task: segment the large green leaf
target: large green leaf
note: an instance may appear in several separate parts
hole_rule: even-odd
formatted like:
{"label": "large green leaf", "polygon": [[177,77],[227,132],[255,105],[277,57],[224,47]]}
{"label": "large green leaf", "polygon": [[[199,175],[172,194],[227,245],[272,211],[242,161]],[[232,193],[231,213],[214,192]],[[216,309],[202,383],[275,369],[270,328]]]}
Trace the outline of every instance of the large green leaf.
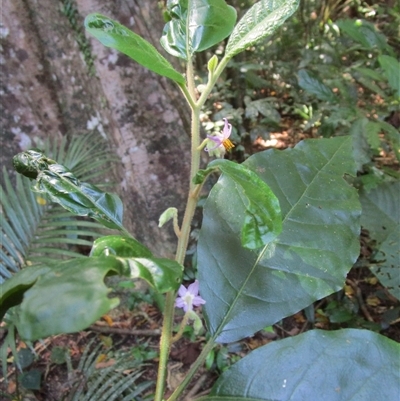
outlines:
{"label": "large green leaf", "polygon": [[118,274],[132,278],[140,278],[145,280],[161,293],[176,290],[181,283],[183,268],[176,262],[168,259],[154,258],[123,258],[112,256],[101,256],[97,257],[83,257],[60,263],[56,266],[45,266],[29,267],[19,272],[0,286],[0,319],[9,308],[19,305],[16,326],[22,338],[33,341],[54,334],[75,332],[84,329],[111,309],[119,305],[119,298],[108,298],[111,289],[105,285],[104,280],[105,276]]}
{"label": "large green leaf", "polygon": [[278,200],[266,183],[259,178],[256,173],[245,166],[223,159],[218,159],[209,163],[207,170],[200,171],[198,176],[202,176],[204,172],[211,171],[215,168],[219,168],[225,176],[229,177],[234,183],[238,196],[237,202],[241,205],[241,212],[235,216],[236,221],[241,227],[241,242],[243,247],[250,249],[256,249],[262,247],[275,239],[280,233],[282,229],[281,211]]}
{"label": "large green leaf", "polygon": [[250,8],[235,27],[230,37],[226,48],[225,55],[230,58],[243,51],[265,37],[272,34],[288,18],[297,10],[299,4],[299,0],[260,0]]}
{"label": "large green leaf", "polygon": [[362,205],[362,213],[361,222],[364,227],[369,230],[371,238],[375,239],[378,243],[378,251],[375,257],[377,263],[371,267],[371,271],[377,276],[380,281],[396,298],[400,299],[400,212],[399,205],[400,181],[383,184],[369,192],[362,191],[360,198]]}
{"label": "large green leaf", "polygon": [[380,64],[384,71],[385,76],[388,80],[390,87],[395,91],[397,96],[400,97],[400,62],[396,58],[386,55],[382,55],[378,57],[378,59]]}
{"label": "large green leaf", "polygon": [[35,191],[48,195],[52,201],[58,203],[70,212],[80,216],[88,216],[98,221],[107,227],[117,229],[124,230],[122,223],[123,206],[121,200],[117,195],[104,192],[95,186],[81,181],[67,168],[46,157],[42,152],[34,150],[29,150],[18,154],[14,157],[13,161],[15,169],[20,173],[31,178],[36,178]]}
{"label": "large green leaf", "polygon": [[85,26],[86,30],[104,45],[115,49],[125,54],[146,68],[160,75],[171,79],[179,84],[185,84],[185,79],[182,74],[175,70],[169,62],[159,53],[155,47],[141,37],[117,22],[100,14],[96,13],[88,15],[85,19]]}
{"label": "large green leaf", "polygon": [[220,42],[224,39],[231,33],[236,21],[236,10],[232,7],[227,5],[225,0],[168,0],[167,6],[167,10],[170,20],[164,27],[163,34],[160,41],[163,47],[172,55],[187,60],[188,56],[192,56],[194,52],[200,52],[205,50]]}
{"label": "large green leaf", "polygon": [[198,399],[198,401],[304,401],[378,401],[397,400],[400,393],[400,349],[399,344],[381,335],[365,330],[350,329],[330,332],[319,330],[315,330],[293,337],[265,345],[252,352],[223,373],[208,396]]}
{"label": "large green leaf", "polygon": [[208,327],[212,334],[217,335],[220,342],[232,342],[251,335],[256,331],[302,309],[317,300],[341,289],[347,273],[359,255],[359,225],[360,207],[356,190],[348,185],[342,176],[355,173],[350,137],[335,138],[303,141],[294,148],[283,151],[271,150],[259,153],[249,158],[244,164],[255,172],[272,190],[279,200],[283,219],[281,234],[271,243],[256,251],[243,248],[241,244],[241,218],[243,207],[240,190],[232,179],[223,175],[211,192],[204,206],[204,218],[198,244],[198,265],[201,296],[208,302],[204,306]]}

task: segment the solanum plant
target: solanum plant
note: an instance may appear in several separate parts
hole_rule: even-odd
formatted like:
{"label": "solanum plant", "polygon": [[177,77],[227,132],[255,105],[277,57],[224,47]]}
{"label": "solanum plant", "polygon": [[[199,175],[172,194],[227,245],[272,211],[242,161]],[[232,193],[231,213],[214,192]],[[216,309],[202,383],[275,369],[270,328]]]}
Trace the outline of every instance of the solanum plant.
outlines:
{"label": "solanum plant", "polygon": [[[81,331],[118,304],[118,298],[108,298],[109,290],[104,283],[105,276],[113,274],[144,279],[165,297],[158,375],[154,401],[164,401],[167,366],[171,344],[179,339],[186,324],[194,323],[195,333],[203,326],[197,308],[202,307],[209,340],[181,383],[166,400],[177,400],[216,343],[227,343],[241,340],[341,289],[348,272],[358,257],[361,208],[357,191],[344,178],[356,174],[351,137],[344,136],[328,139],[307,140],[286,151],[269,150],[256,154],[241,165],[224,159],[224,154],[234,146],[230,139],[232,124],[225,118],[222,133],[200,138],[200,114],[205,102],[224,69],[233,57],[268,36],[296,11],[299,0],[262,0],[253,5],[236,25],[236,10],[223,0],[167,0],[168,19],[160,42],[168,53],[185,61],[187,67],[185,75],[176,70],[150,43],[117,22],[99,14],[90,14],[85,21],[86,30],[106,46],[117,49],[150,70],[175,82],[191,108],[191,170],[185,216],[179,216],[173,204],[160,216],[160,227],[171,219],[178,239],[175,260],[156,257],[122,225],[122,203],[120,199],[76,178],[73,173],[34,149],[15,156],[14,163],[17,171],[36,180],[35,189],[75,214],[92,217],[109,228],[119,230],[121,234],[102,237],[95,241],[90,255],[53,266],[44,265],[27,267],[2,284],[1,317],[11,308],[17,311],[16,326],[21,338],[32,341],[55,334]],[[325,331],[315,330],[298,336],[266,345],[252,352],[223,373],[208,395],[201,401],[272,400],[394,400],[398,394],[399,350],[395,342],[372,332],[360,330]],[[222,173],[204,204],[204,217],[198,241],[198,280],[186,287],[182,286],[184,263],[193,216],[204,181],[213,171]],[[221,60],[214,54],[208,62],[208,81],[200,93],[196,90],[193,67],[194,54],[210,48],[229,37]],[[181,329],[173,336],[175,307],[185,309]],[[200,170],[200,156],[206,150],[213,159],[204,170]]]}

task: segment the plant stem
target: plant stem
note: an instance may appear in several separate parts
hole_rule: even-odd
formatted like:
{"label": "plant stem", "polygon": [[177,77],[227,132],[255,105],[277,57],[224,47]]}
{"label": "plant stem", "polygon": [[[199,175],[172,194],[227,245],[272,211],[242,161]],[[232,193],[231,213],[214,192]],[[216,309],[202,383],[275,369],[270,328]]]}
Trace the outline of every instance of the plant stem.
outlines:
{"label": "plant stem", "polygon": [[[179,263],[183,265],[190,234],[191,222],[194,214],[198,199],[197,185],[193,184],[193,179],[199,170],[200,162],[200,152],[198,149],[200,141],[199,117],[200,113],[200,107],[196,106],[195,101],[196,96],[192,61],[189,58],[187,70],[187,74],[188,90],[183,91],[192,109],[191,124],[191,164],[190,181],[188,198],[180,233],[175,260]],[[160,343],[160,357],[155,396],[155,401],[162,401],[163,397],[167,373],[167,365],[172,339],[172,331],[174,314],[175,292],[168,292],[166,295],[166,300],[164,312],[164,318]]]}
{"label": "plant stem", "polygon": [[163,401],[164,390],[167,374],[167,366],[170,349],[174,310],[175,296],[175,292],[171,291],[166,294],[166,299],[164,311],[164,319],[163,323],[161,336],[160,341],[160,358],[159,362],[157,380],[155,396],[154,401]]}

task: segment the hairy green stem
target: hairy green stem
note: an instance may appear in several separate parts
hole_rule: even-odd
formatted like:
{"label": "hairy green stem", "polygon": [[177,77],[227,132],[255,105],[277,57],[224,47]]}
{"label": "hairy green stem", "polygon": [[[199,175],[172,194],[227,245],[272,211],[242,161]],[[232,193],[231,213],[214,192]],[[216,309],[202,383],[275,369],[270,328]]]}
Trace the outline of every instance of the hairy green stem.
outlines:
{"label": "hairy green stem", "polygon": [[[183,264],[189,239],[192,218],[194,214],[198,199],[198,191],[195,191],[196,187],[192,180],[199,170],[200,160],[200,151],[197,149],[200,141],[199,116],[201,108],[195,105],[195,100],[196,96],[192,61],[189,59],[187,70],[187,89],[181,89],[185,95],[192,110],[191,127],[191,166],[189,192],[188,198],[180,233],[178,240],[177,250],[175,259],[178,263]],[[167,373],[167,365],[172,339],[172,332],[174,313],[175,292],[168,292],[166,296],[166,300],[164,312],[164,318],[160,343],[160,357],[157,380],[155,397],[155,401],[162,401],[163,397]]]}
{"label": "hairy green stem", "polygon": [[[190,181],[188,198],[179,236],[175,260],[179,263],[183,265],[189,239],[192,221],[197,204],[202,185],[194,184],[193,180],[200,168],[200,156],[201,152],[200,141],[200,111],[217,80],[228,63],[230,58],[224,57],[215,70],[210,76],[209,82],[196,103],[196,95],[195,84],[192,60],[189,58],[187,66],[187,86],[180,86],[180,87],[192,110],[191,121],[191,162]],[[172,339],[172,331],[174,312],[175,292],[169,292],[166,296],[166,301],[164,313],[164,319],[160,344],[160,358],[157,381],[155,401],[162,401],[167,372],[167,365]],[[214,346],[216,333],[215,336],[208,341],[198,358],[191,367],[185,378],[182,382],[175,390],[168,401],[175,401],[182,392]]]}
{"label": "hairy green stem", "polygon": [[163,401],[164,390],[167,374],[167,365],[169,356],[171,341],[174,311],[175,297],[175,292],[171,291],[166,294],[166,299],[164,311],[164,317],[160,341],[160,357],[158,369],[156,389],[154,401]]}

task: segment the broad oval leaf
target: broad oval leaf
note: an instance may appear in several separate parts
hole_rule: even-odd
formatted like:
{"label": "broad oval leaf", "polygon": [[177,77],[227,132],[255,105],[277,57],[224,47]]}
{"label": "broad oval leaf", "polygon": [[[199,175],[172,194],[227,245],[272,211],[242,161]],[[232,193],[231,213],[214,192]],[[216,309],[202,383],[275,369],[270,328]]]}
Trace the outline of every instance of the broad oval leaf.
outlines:
{"label": "broad oval leaf", "polygon": [[274,400],[285,401],[295,400],[300,401],[322,400],[327,401],[378,401],[397,400],[400,393],[399,376],[400,367],[399,344],[381,335],[365,330],[348,329],[336,331],[313,330],[303,334],[268,344],[255,350],[224,372],[213,387],[209,396],[198,399],[198,401],[270,401]]}
{"label": "broad oval leaf", "polygon": [[350,137],[303,141],[294,148],[283,151],[271,150],[259,153],[249,158],[244,164],[253,171],[268,185],[279,200],[282,213],[282,232],[275,240],[257,251],[243,248],[240,241],[241,220],[238,216],[243,215],[243,204],[236,201],[240,192],[232,179],[223,175],[211,192],[204,207],[204,217],[198,243],[198,264],[200,291],[207,303],[203,307],[209,329],[219,342],[230,342],[239,340],[304,308],[314,301],[341,289],[347,273],[359,255],[360,206],[356,190],[348,185],[342,176],[355,173]]}
{"label": "broad oval leaf", "polygon": [[165,25],[162,36],[160,41],[165,50],[174,56],[187,60],[194,52],[200,52],[205,50],[220,42],[224,39],[231,33],[236,21],[236,10],[232,7],[227,5],[225,0],[169,0],[167,4],[167,11],[171,20]]}
{"label": "broad oval leaf", "polygon": [[217,159],[208,164],[208,168],[215,169],[217,166],[225,176],[229,177],[237,193],[236,199],[231,198],[230,203],[236,202],[236,206],[241,208],[241,212],[235,216],[236,220],[241,227],[241,242],[243,247],[250,249],[257,249],[264,246],[274,240],[280,233],[282,229],[281,211],[278,200],[266,183],[259,178],[256,173],[245,166],[223,159]]}
{"label": "broad oval leaf", "polygon": [[271,34],[289,18],[297,9],[299,4],[299,0],[260,0],[250,8],[235,27],[229,39],[225,53],[226,57],[231,58],[262,39]]}
{"label": "broad oval leaf", "polygon": [[151,251],[146,247],[135,239],[127,236],[115,235],[111,235],[107,236],[104,236],[95,240],[92,247],[91,251],[90,256],[110,256],[108,255],[123,257],[151,257],[152,255]]}
{"label": "broad oval leaf", "polygon": [[85,26],[86,30],[104,45],[115,49],[125,54],[146,68],[160,75],[171,79],[181,85],[185,85],[185,79],[182,74],[175,70],[169,62],[159,53],[155,47],[141,37],[117,22],[100,14],[96,13],[88,15],[85,19]]}
{"label": "broad oval leaf", "polygon": [[36,184],[34,188],[37,192],[44,193],[48,195],[52,201],[58,203],[70,212],[80,216],[88,216],[96,220],[109,228],[124,230],[122,223],[123,205],[119,197],[115,194],[110,194],[102,191],[95,186],[81,181],[66,167],[55,162],[36,150],[29,150],[14,156],[13,164],[18,172],[31,178],[34,178],[34,174],[36,169]]}

